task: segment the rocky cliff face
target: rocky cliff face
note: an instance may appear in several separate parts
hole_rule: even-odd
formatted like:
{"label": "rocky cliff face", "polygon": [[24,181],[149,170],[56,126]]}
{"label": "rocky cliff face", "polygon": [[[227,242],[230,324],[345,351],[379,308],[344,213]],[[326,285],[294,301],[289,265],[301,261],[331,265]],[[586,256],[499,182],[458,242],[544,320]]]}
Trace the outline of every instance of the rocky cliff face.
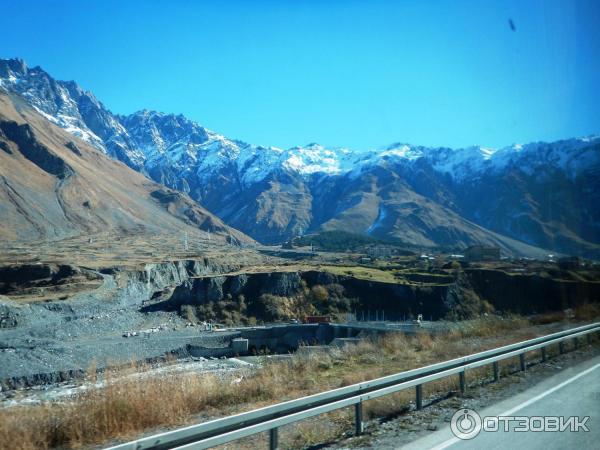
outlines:
{"label": "rocky cliff face", "polygon": [[[358,313],[359,317],[375,316],[375,311],[383,311],[389,320],[401,320],[423,314],[424,318],[436,320],[451,317],[462,319],[472,318],[494,309],[504,313],[532,314],[563,310],[600,299],[600,283],[588,281],[571,281],[533,275],[511,275],[499,270],[470,269],[450,276],[442,283],[399,284],[367,280],[320,271],[266,273],[227,275],[193,278],[176,287],[165,306],[177,310],[183,305],[199,306],[232,300],[231,308],[241,295],[248,306],[247,315],[261,313],[263,306],[254,304],[265,301],[263,295],[279,297],[279,303],[285,303],[284,298],[302,298],[316,307],[314,314],[326,314],[332,311],[331,305],[336,304],[336,312]],[[328,291],[326,300],[311,300],[311,291],[316,285]],[[270,320],[265,317],[257,315],[257,320]],[[288,320],[294,316],[278,318]]]}
{"label": "rocky cliff face", "polygon": [[481,298],[486,299],[498,309],[523,314],[541,313],[549,311],[559,311],[589,303],[598,303],[600,299],[600,281],[569,280],[531,275],[508,274],[500,270],[467,269],[466,274],[473,288]]}
{"label": "rocky cliff face", "polygon": [[29,68],[22,59],[0,60],[0,88],[20,94],[30,104],[45,116],[49,120],[109,155],[125,162],[131,167],[140,168],[143,157],[142,153],[133,146],[125,129],[108,109],[97,100],[91,92],[85,91],[76,83],[72,81],[57,81],[39,67]]}
{"label": "rocky cliff face", "polygon": [[[9,148],[8,141],[14,143],[25,157],[34,164],[44,171],[62,180],[73,173],[72,168],[62,159],[56,155],[46,146],[36,139],[32,127],[28,124],[19,124],[13,121],[0,119],[0,137],[7,148]],[[10,154],[13,154],[12,149]]]}
{"label": "rocky cliff face", "polygon": [[182,304],[202,304],[210,302],[217,302],[227,297],[232,298],[237,297],[241,294],[248,298],[256,298],[264,294],[268,294],[280,296],[293,296],[301,292],[301,274],[296,272],[275,272],[271,273],[227,275],[193,279],[175,288],[170,300],[174,306]]}
{"label": "rocky cliff face", "polygon": [[[334,312],[347,313],[364,312],[365,317],[371,312],[375,318],[375,311],[384,311],[388,320],[400,320],[422,314],[429,318],[439,319],[444,317],[452,306],[447,300],[451,285],[426,286],[406,285],[365,280],[318,271],[289,272],[229,275],[192,279],[176,288],[169,300],[171,307],[176,309],[183,305],[199,306],[231,299],[235,302],[241,295],[248,307],[247,314],[254,315],[259,320],[271,320],[269,308],[269,296],[275,296],[280,304],[285,304],[289,298],[296,299],[297,303],[312,302],[314,314],[326,314]],[[316,286],[328,290],[327,300],[313,298],[312,289]],[[278,319],[298,318],[293,310],[289,310],[291,316]],[[310,311],[306,304],[303,311]],[[285,314],[286,308],[280,310]],[[260,315],[266,312],[267,316]]]}

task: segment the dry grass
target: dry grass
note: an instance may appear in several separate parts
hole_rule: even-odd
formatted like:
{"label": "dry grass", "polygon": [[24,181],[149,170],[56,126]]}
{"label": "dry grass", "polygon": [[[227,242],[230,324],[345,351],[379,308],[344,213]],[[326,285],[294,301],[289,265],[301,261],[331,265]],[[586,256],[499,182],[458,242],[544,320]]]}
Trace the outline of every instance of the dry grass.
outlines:
{"label": "dry grass", "polygon": [[[281,431],[280,443],[282,448],[289,449],[293,449],[304,448],[320,444],[334,441],[339,438],[342,434],[352,428],[354,418],[352,409],[344,409],[321,415],[314,418],[284,427]],[[266,448],[267,446],[261,447]]]}
{"label": "dry grass", "polygon": [[589,322],[600,320],[600,303],[587,303],[575,308],[574,312],[574,316],[575,320],[582,321],[591,321]]}
{"label": "dry grass", "polygon": [[459,322],[459,326],[455,332],[456,337],[485,337],[502,336],[503,333],[512,333],[513,331],[525,329],[532,324],[528,320],[520,316],[515,316],[506,317],[496,316],[490,316],[479,319]]}
{"label": "dry grass", "polygon": [[360,266],[341,266],[323,265],[320,269],[333,274],[343,276],[349,276],[360,279],[390,283],[399,283],[398,279],[394,276],[394,272],[392,271]]}
{"label": "dry grass", "polygon": [[[531,337],[540,331],[519,317],[505,319],[488,318],[463,323],[462,327],[434,337],[424,332],[410,338],[402,334],[387,335],[375,340],[364,340],[357,344],[326,351],[297,352],[290,360],[282,362],[266,362],[263,368],[246,375],[241,382],[235,383],[211,375],[195,374],[140,379],[126,376],[122,373],[107,374],[107,387],[87,391],[66,402],[49,402],[39,405],[14,407],[0,411],[0,449],[24,449],[61,447],[75,448],[116,438],[130,438],[158,427],[181,425],[195,419],[213,417],[249,409],[422,366]],[[290,441],[298,446],[322,442],[347,430],[348,415],[341,412],[337,420],[329,420],[328,432],[299,424],[289,436]],[[406,410],[415,393],[410,390],[365,403],[366,417],[377,417],[393,415]],[[427,393],[441,393],[456,389],[456,380],[450,378],[427,385]],[[489,369],[471,373],[470,377],[489,377]]]}
{"label": "dry grass", "polygon": [[531,322],[534,324],[540,325],[552,323],[563,320],[565,319],[565,315],[564,311],[552,311],[554,312],[549,312],[537,315],[531,318]]}

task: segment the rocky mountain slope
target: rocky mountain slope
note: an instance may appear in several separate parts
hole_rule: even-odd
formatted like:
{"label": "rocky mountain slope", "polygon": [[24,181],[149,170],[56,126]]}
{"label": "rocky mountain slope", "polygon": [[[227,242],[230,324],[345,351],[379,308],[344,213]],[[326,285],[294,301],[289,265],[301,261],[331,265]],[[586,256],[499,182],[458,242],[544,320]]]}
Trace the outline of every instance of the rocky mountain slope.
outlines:
{"label": "rocky mountain slope", "polygon": [[475,147],[460,149],[418,147],[399,143],[382,149],[363,151],[325,147],[315,144],[287,149],[252,145],[217,134],[184,117],[145,110],[126,116],[113,115],[91,94],[72,82],[56,81],[40,68],[29,69],[22,60],[0,60],[0,89],[17,93],[53,122],[104,152],[169,187],[185,192],[230,225],[265,243],[280,242],[292,236],[319,230],[341,229],[401,241],[416,247],[446,246],[459,248],[474,243],[495,243],[512,253],[529,253],[533,245],[554,251],[592,256],[600,256],[600,164],[600,139],[595,137],[513,146],[498,150]]}
{"label": "rocky mountain slope", "polygon": [[87,143],[51,123],[18,96],[0,93],[0,216],[2,220],[0,239],[5,240],[23,239],[60,238],[77,235],[90,235],[108,231],[164,234],[189,232],[191,236],[203,230],[222,242],[253,242],[250,238],[226,225],[187,196],[152,181],[118,161],[110,158]]}

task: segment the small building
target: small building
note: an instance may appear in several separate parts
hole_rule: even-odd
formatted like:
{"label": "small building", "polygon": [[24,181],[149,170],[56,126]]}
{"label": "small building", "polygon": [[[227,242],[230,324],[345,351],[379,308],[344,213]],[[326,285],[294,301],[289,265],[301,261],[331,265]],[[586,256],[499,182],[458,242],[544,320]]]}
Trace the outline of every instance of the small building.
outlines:
{"label": "small building", "polygon": [[473,245],[467,248],[464,252],[465,258],[469,261],[491,261],[500,259],[500,248],[496,246]]}

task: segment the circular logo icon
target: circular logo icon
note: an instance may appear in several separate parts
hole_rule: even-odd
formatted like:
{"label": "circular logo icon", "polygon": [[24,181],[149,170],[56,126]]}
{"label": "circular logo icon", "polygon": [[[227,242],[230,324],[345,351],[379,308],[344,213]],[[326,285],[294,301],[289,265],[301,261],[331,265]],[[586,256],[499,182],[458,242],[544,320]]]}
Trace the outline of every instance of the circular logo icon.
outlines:
{"label": "circular logo icon", "polygon": [[482,428],[482,420],[478,413],[470,409],[460,409],[455,412],[451,419],[451,430],[456,437],[462,440],[469,440],[474,438],[478,435]]}

